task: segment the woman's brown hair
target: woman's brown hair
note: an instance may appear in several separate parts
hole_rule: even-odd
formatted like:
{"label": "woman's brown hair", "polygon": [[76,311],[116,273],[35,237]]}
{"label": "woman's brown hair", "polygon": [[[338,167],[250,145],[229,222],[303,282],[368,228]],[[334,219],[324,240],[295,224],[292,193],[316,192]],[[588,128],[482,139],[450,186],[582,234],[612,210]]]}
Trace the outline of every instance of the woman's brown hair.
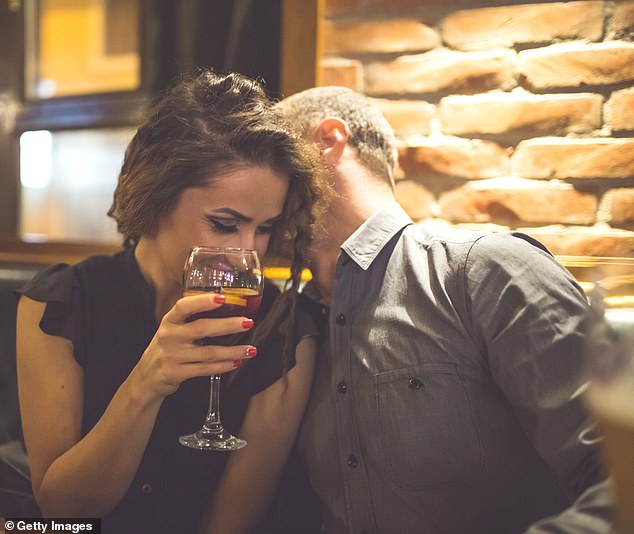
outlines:
{"label": "woman's brown hair", "polygon": [[260,83],[236,73],[221,75],[208,70],[203,70],[173,86],[150,111],[146,121],[137,131],[127,148],[109,215],[115,219],[127,247],[134,246],[141,236],[153,236],[158,229],[160,220],[172,211],[184,190],[213,183],[213,176],[244,164],[268,167],[289,178],[289,188],[280,223],[275,228],[269,249],[288,253],[291,273],[286,290],[254,332],[254,342],[266,335],[278,323],[285,336],[285,353],[289,354],[292,342],[292,327],[295,310],[295,296],[300,286],[302,270],[306,267],[306,252],[310,242],[316,207],[326,191],[314,150],[298,137],[267,96]]}

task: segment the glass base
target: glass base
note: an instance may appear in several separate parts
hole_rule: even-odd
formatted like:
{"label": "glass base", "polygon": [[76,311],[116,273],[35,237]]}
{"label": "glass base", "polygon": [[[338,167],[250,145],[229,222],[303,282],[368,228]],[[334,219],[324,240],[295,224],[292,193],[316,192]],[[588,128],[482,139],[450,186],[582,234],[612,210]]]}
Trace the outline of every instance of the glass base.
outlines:
{"label": "glass base", "polygon": [[228,433],[229,432],[210,433],[201,431],[188,435],[179,437],[179,443],[188,447],[199,450],[222,451],[231,451],[240,449],[246,446],[247,442]]}

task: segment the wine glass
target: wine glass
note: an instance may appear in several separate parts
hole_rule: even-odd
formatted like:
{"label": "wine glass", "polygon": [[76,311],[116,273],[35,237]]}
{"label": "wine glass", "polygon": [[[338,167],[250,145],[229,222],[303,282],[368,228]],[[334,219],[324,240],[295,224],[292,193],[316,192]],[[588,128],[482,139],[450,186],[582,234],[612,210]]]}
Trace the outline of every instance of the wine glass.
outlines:
{"label": "wine glass", "polygon": [[599,258],[587,257],[568,261],[568,267],[580,281],[587,294],[590,304],[589,314],[586,322],[584,346],[589,383],[585,397],[587,404],[597,423],[601,453],[610,476],[616,502],[615,516],[618,532],[634,532],[634,457],[631,453],[634,449],[634,258],[606,257]]}
{"label": "wine glass", "polygon": [[[225,296],[225,304],[213,310],[193,315],[190,319],[238,316],[253,318],[261,303],[263,284],[262,271],[256,251],[236,248],[210,247],[194,247],[190,252],[185,265],[183,275],[183,297],[209,292],[220,293]],[[232,435],[224,429],[221,422],[219,401],[220,375],[210,376],[210,396],[208,413],[201,429],[194,433],[179,437],[180,444],[199,450],[228,451],[237,450],[247,445],[246,441]],[[244,334],[240,333],[200,339],[196,342],[200,344],[231,345],[238,343]]]}

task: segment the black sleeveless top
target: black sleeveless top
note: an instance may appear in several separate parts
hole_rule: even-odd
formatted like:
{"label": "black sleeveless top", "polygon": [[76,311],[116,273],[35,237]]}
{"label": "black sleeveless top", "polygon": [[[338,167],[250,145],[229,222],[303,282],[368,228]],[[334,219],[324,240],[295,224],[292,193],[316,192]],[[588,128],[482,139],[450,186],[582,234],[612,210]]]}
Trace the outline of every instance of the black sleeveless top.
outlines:
{"label": "black sleeveless top", "polygon": [[[76,359],[84,370],[84,397],[82,435],[86,434],[100,418],[117,389],[130,373],[154,335],[158,326],[153,317],[153,293],[140,272],[132,248],[111,256],[95,256],[75,265],[55,265],[38,274],[22,291],[25,296],[48,303],[39,327],[48,334],[62,336],[73,342]],[[209,398],[209,377],[200,377],[185,381],[175,393],[166,397],[157,416],[155,426],[134,479],[125,496],[116,508],[102,520],[102,533],[118,534],[194,532],[230,453],[193,450],[178,444],[178,436],[199,430],[204,420]],[[274,332],[258,348],[258,355],[221,381],[221,404],[223,424],[231,432],[238,435],[250,397],[263,390],[283,375],[280,335]],[[310,318],[298,316],[295,340],[318,333]],[[271,284],[266,287],[260,316],[268,310],[279,291]]]}

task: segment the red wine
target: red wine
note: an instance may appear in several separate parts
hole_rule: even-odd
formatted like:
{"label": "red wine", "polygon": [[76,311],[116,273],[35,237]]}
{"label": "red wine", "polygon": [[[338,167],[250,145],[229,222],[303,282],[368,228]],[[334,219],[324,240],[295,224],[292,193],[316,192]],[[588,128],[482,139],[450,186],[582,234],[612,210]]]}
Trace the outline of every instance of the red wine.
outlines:
{"label": "red wine", "polygon": [[[225,297],[225,303],[218,308],[192,315],[188,320],[191,321],[202,318],[214,318],[236,316],[242,316],[254,318],[256,313],[260,306],[262,298],[262,294],[252,288],[210,287],[208,288],[189,288],[183,291],[183,296],[192,296],[204,293],[222,293]],[[197,344],[206,345],[210,344],[225,345],[232,345],[237,343],[245,333],[238,333],[221,336],[204,338],[200,340],[197,340]]]}

